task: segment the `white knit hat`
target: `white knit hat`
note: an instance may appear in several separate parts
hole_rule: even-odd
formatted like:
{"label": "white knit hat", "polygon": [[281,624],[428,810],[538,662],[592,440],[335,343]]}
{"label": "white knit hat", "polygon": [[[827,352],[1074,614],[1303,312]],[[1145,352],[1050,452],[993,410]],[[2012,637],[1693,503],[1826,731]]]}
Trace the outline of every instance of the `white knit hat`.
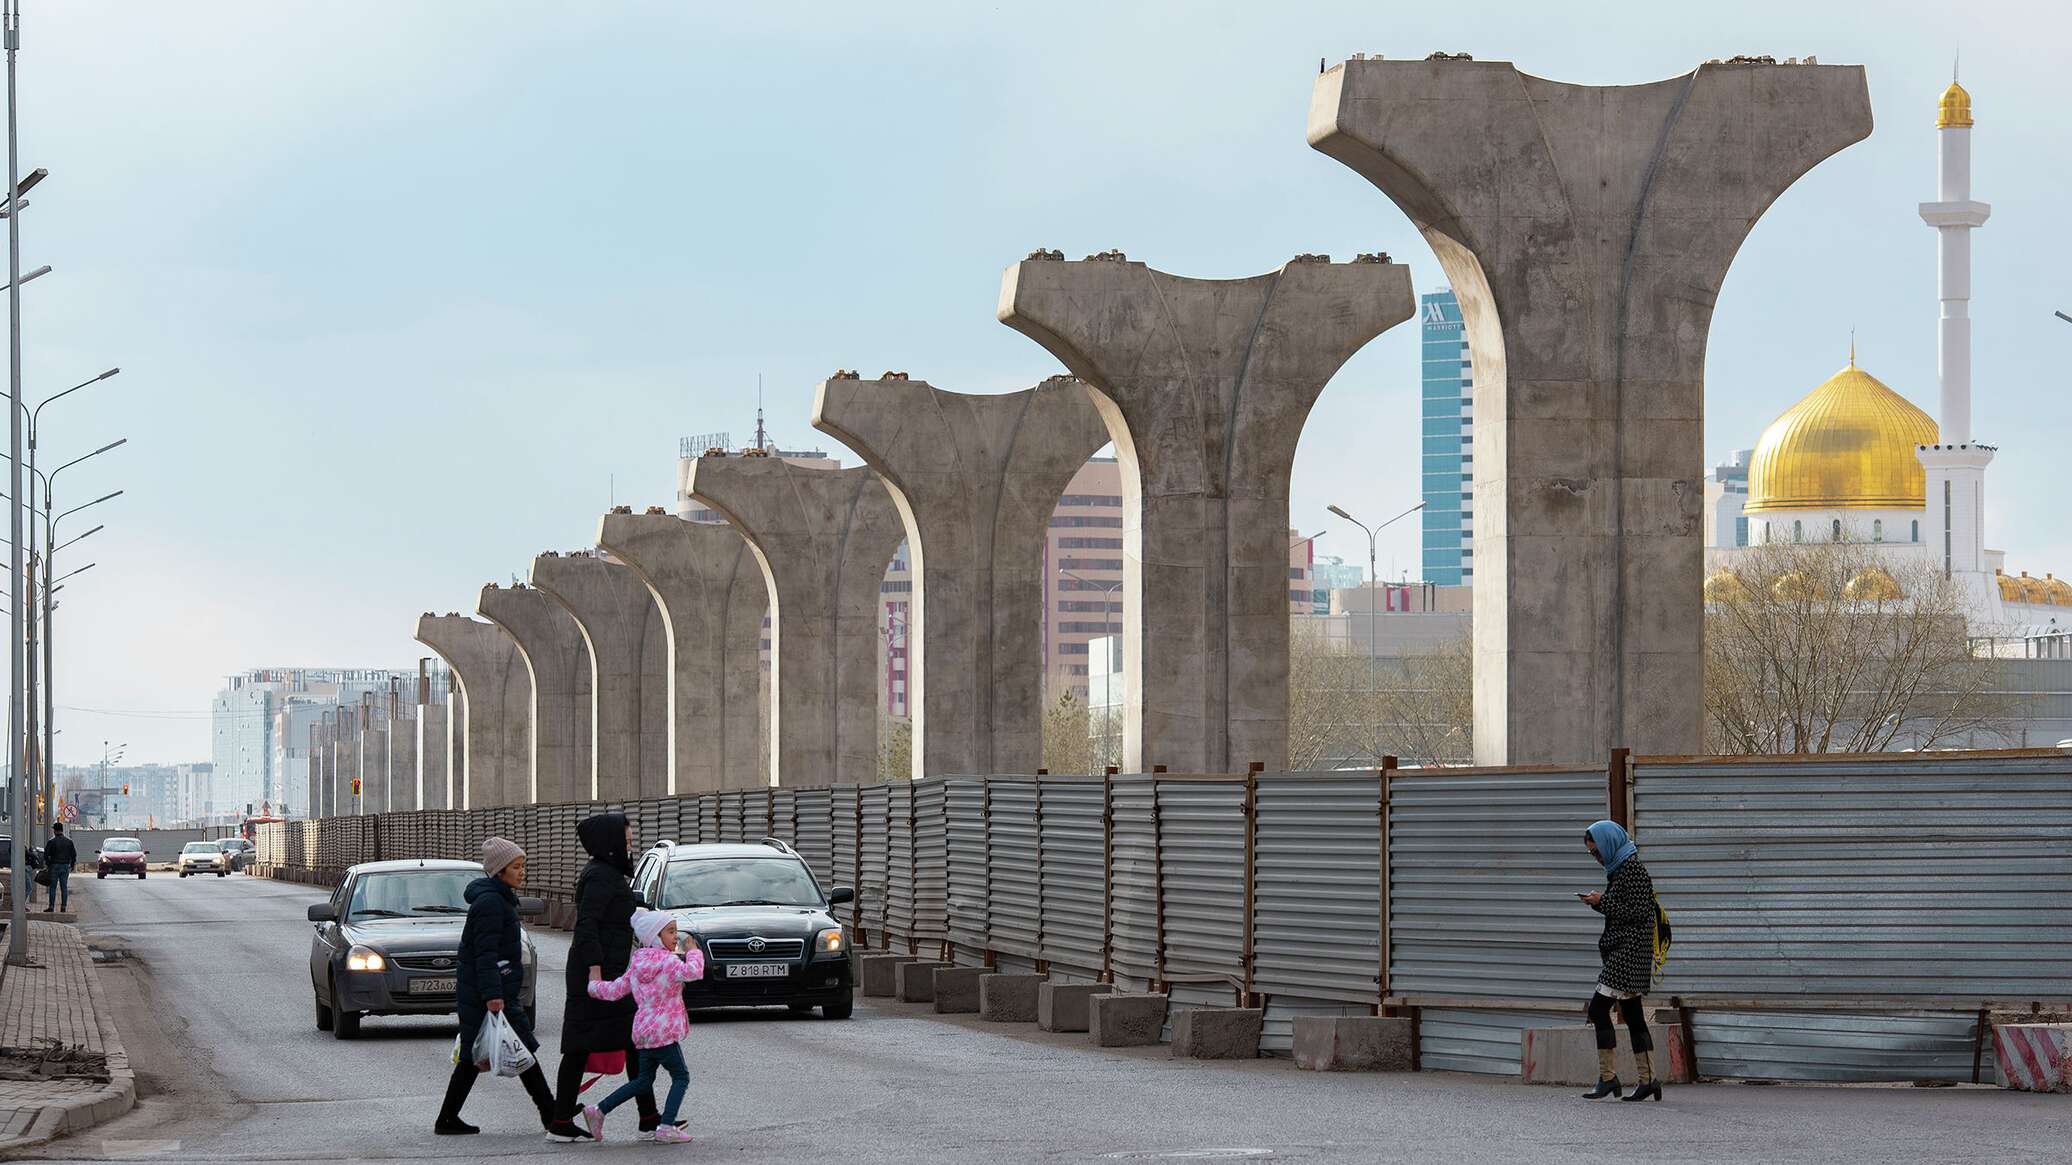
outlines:
{"label": "white knit hat", "polygon": [[482,847],[482,866],[487,875],[494,877],[513,862],[525,856],[524,851],[515,842],[499,837],[492,836],[484,841]]}
{"label": "white knit hat", "polygon": [[636,908],[631,916],[631,928],[643,946],[657,946],[662,931],[675,921],[672,915],[661,911]]}

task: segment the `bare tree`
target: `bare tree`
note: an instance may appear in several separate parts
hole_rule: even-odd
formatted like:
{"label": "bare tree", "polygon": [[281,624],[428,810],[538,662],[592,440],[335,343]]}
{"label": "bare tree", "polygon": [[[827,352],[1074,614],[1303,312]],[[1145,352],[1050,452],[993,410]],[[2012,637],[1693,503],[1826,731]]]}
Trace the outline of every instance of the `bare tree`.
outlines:
{"label": "bare tree", "polygon": [[1089,714],[1087,705],[1076,698],[1068,688],[1046,712],[1042,727],[1042,766],[1051,773],[1086,775],[1095,774],[1099,751],[1089,732]]}
{"label": "bare tree", "polygon": [[1889,751],[1897,747],[1935,748],[2005,741],[2014,710],[2011,698],[1994,690],[1995,664],[1972,650],[1963,589],[1924,559],[1901,559],[1865,545],[1846,543],[1770,544],[1752,548],[1708,581],[1704,685],[1708,747],[1718,753],[1761,754]]}
{"label": "bare tree", "polygon": [[882,782],[912,780],[913,740],[911,721],[881,716],[880,722],[877,779]]}
{"label": "bare tree", "polygon": [[1465,764],[1472,756],[1472,659],[1466,635],[1427,652],[1372,660],[1347,645],[1334,644],[1314,629],[1297,629],[1290,646],[1289,764],[1292,769],[1377,766],[1390,754],[1404,764]]}

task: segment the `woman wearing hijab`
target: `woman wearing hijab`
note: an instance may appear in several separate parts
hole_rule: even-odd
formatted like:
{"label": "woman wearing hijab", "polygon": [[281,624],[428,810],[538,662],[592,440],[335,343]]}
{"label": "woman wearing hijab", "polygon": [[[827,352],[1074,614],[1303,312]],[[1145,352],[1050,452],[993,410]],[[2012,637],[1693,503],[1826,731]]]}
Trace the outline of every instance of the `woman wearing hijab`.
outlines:
{"label": "woman wearing hijab", "polygon": [[[631,1033],[637,1006],[631,997],[609,1001],[590,998],[586,989],[593,976],[612,980],[626,972],[636,942],[630,919],[641,903],[630,887],[632,830],[624,814],[608,813],[585,818],[577,827],[579,840],[591,859],[579,874],[575,889],[576,918],[565,973],[567,996],[561,1035],[552,1136],[569,1141],[592,1139],[574,1119],[588,1059],[592,1053],[625,1053],[628,1079],[638,1076],[638,1058]],[[652,1132],[660,1123],[652,1086],[635,1096],[642,1132]]]}
{"label": "woman wearing hijab", "polygon": [[[1598,944],[1603,969],[1586,1011],[1595,1029],[1599,1066],[1599,1083],[1584,1099],[1618,1098],[1627,1101],[1662,1100],[1662,1090],[1653,1073],[1651,1036],[1645,1019],[1643,1001],[1659,965],[1658,940],[1658,908],[1650,876],[1637,855],[1637,847],[1622,827],[1610,820],[1600,820],[1586,829],[1586,846],[1607,871],[1607,889],[1578,896],[1606,919]],[[1623,1096],[1616,1066],[1616,1032],[1610,1015],[1615,1005],[1629,1030],[1639,1080],[1632,1094]]]}

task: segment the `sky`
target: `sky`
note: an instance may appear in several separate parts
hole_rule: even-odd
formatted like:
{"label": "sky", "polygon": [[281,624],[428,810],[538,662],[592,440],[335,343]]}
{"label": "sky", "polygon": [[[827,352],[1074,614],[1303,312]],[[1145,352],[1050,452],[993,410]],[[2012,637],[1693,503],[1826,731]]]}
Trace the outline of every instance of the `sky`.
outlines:
{"label": "sky", "polygon": [[[1989,477],[1988,539],[2016,570],[2072,572],[2072,483],[2063,472],[2072,335],[2067,220],[2072,161],[2065,81],[2072,6],[2035,2],[1841,4],[1207,3],[886,4],[232,0],[26,0],[19,76],[21,167],[51,170],[22,218],[23,266],[56,269],[24,290],[25,396],[33,402],[115,365],[124,371],[44,413],[44,466],[126,436],[130,443],[58,478],[58,508],[124,489],[60,529],[107,528],[60,556],[59,571],[95,564],[67,585],[57,619],[58,762],[90,763],[119,743],[132,763],[207,760],[209,699],[227,674],[259,666],[415,667],[417,613],[470,609],[479,584],[522,576],[536,551],[586,546],[610,503],[670,505],[680,436],[753,430],[757,377],[778,443],[840,449],[807,426],[814,386],[835,369],[900,370],[958,392],[1012,392],[1060,371],[1047,353],[994,319],[1002,268],[1039,246],[1078,256],[1115,247],[1174,274],[1231,278],[1271,270],[1299,252],[1390,251],[1426,292],[1443,282],[1430,250],[1384,195],[1305,143],[1305,116],[1319,59],[1461,51],[1575,84],[1643,83],[1741,52],[1866,65],[1877,129],[1797,183],[1755,227],[1723,287],[1708,346],[1706,453],[1715,463],[1845,362],[1852,328],[1861,365],[1931,412],[1935,410],[1935,244],[1914,208],[1935,196],[1934,107],[1957,53],[1976,105],[1974,193],[1995,209],[1975,242],[1975,432],[2003,449]],[[1418,500],[1418,329],[1410,322],[1377,338],[1342,369],[1313,412],[1296,457],[1291,522],[1328,554],[1359,562],[1365,537],[1324,512],[1391,515]],[[1384,535],[1382,574],[1419,573],[1414,519]]]}

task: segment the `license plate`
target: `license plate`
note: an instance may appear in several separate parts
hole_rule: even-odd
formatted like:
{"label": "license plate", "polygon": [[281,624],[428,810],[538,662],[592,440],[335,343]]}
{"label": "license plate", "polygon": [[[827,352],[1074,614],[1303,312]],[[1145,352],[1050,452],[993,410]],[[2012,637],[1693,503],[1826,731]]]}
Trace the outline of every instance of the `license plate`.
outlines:
{"label": "license plate", "polygon": [[456,978],[446,977],[442,978],[421,978],[410,980],[407,990],[411,994],[454,994],[456,990]]}
{"label": "license plate", "polygon": [[779,978],[788,976],[790,967],[788,963],[737,963],[727,965],[727,978]]}

